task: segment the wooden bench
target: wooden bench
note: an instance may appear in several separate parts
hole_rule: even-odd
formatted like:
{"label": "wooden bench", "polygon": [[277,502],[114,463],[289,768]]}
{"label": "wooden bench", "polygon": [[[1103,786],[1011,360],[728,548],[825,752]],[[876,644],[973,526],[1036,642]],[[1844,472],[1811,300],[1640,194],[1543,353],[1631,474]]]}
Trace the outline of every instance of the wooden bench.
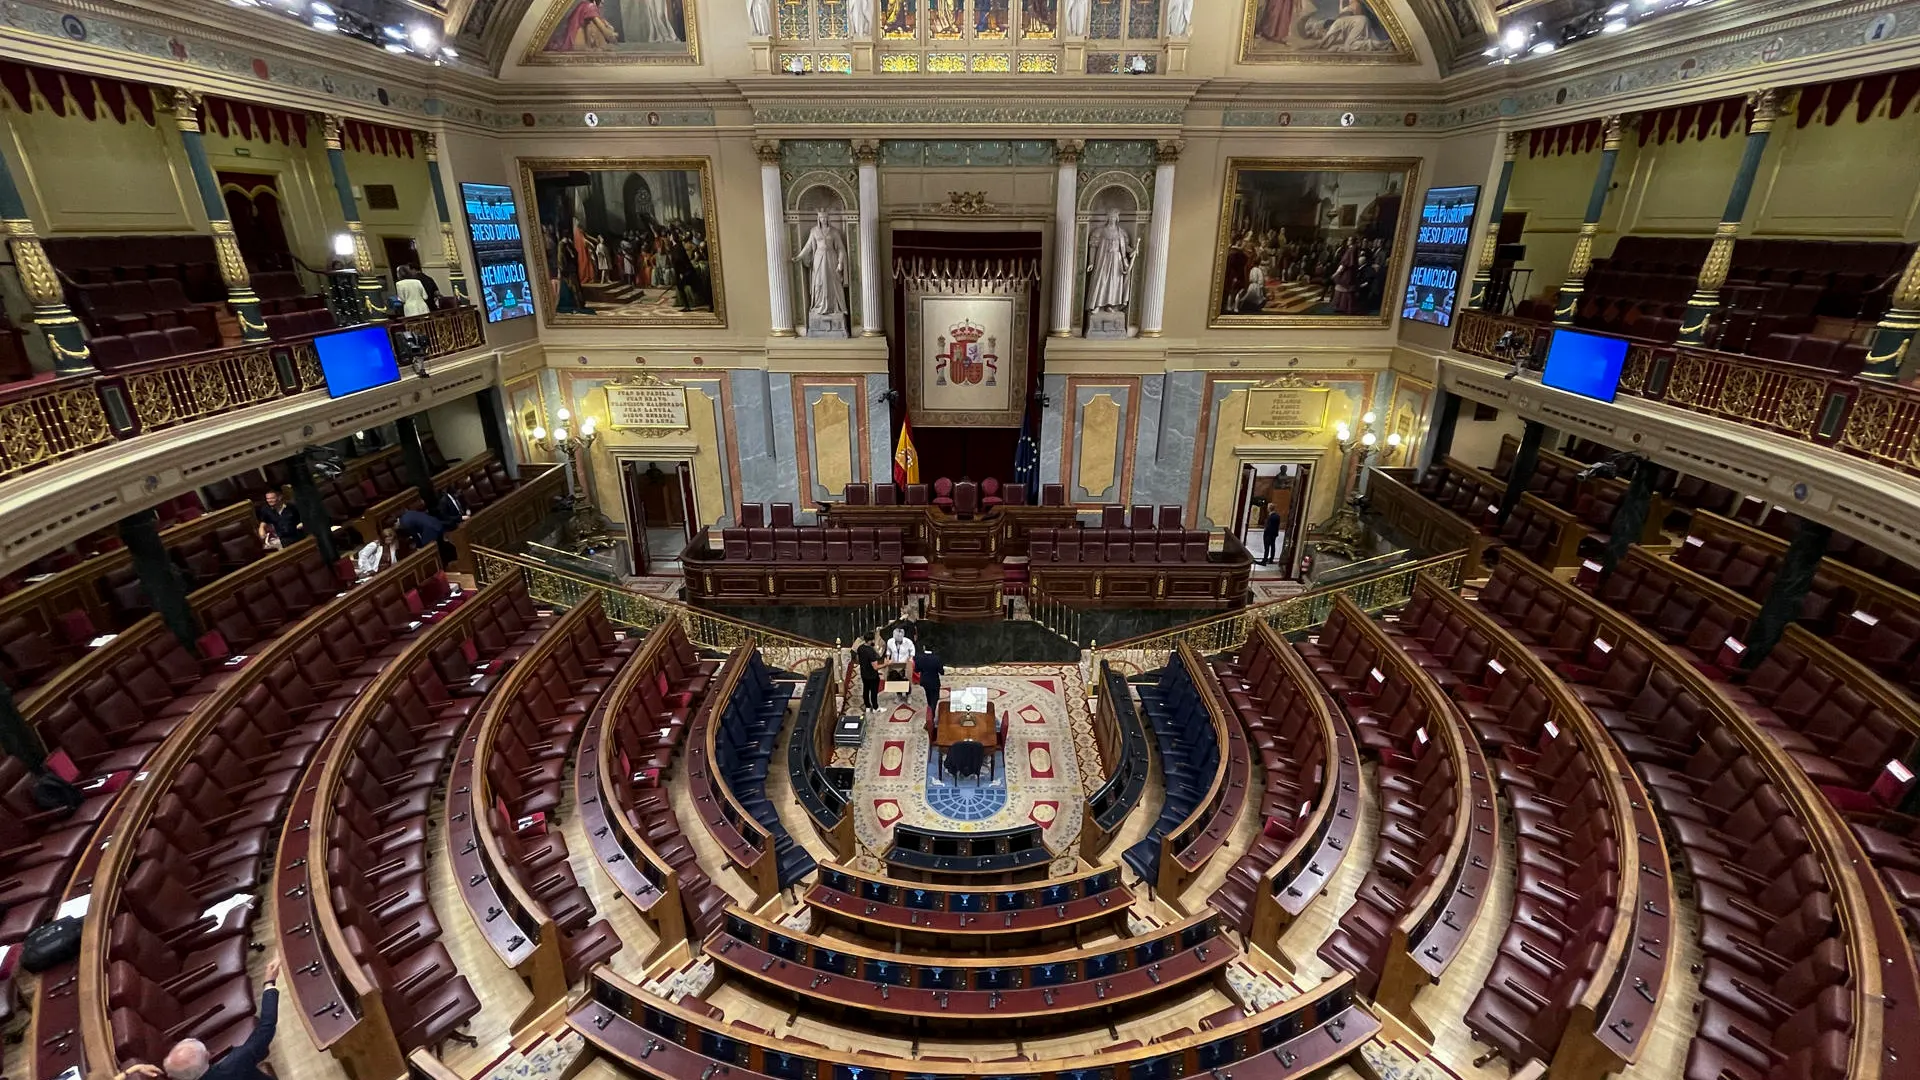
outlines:
{"label": "wooden bench", "polygon": [[1206,795],[1187,818],[1164,837],[1157,885],[1160,897],[1177,907],[1181,894],[1206,868],[1215,853],[1224,847],[1247,801],[1252,777],[1252,763],[1245,730],[1236,713],[1227,706],[1224,695],[1211,668],[1188,641],[1181,641],[1178,648],[1213,723],[1220,748],[1219,763]]}
{"label": "wooden bench", "polygon": [[1095,859],[1103,853],[1143,795],[1151,767],[1151,754],[1138,712],[1124,676],[1113,670],[1105,660],[1101,661],[1092,718],[1096,741],[1107,777],[1086,802],[1081,845],[1084,856]]}
{"label": "wooden bench", "polygon": [[988,950],[1070,935],[1077,938],[1082,928],[1113,922],[1118,929],[1134,900],[1117,866],[1096,868],[1042,884],[987,886],[906,883],[835,864],[821,864],[819,881],[808,888],[801,900],[827,920],[874,938]]}

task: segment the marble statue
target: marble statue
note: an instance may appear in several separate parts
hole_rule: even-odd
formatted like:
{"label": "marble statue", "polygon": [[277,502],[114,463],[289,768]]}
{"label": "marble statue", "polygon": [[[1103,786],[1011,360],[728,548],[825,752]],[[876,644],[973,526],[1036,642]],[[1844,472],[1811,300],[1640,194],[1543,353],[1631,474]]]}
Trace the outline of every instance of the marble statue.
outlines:
{"label": "marble statue", "polygon": [[849,34],[853,40],[866,40],[872,38],[873,28],[873,7],[875,0],[848,0],[846,15]]}
{"label": "marble statue", "polygon": [[1186,37],[1190,33],[1192,12],[1194,0],[1168,0],[1166,14],[1168,35],[1172,37]]}
{"label": "marble statue", "polygon": [[1086,37],[1090,23],[1090,0],[1064,0],[1064,27],[1067,35],[1077,37]]}
{"label": "marble statue", "polygon": [[847,276],[846,244],[839,230],[831,224],[825,210],[820,210],[803,246],[794,257],[794,261],[808,263],[809,296],[807,312],[810,330],[817,327],[824,332],[837,327],[841,334],[845,332],[847,309],[845,299]]}
{"label": "marble statue", "polygon": [[1130,304],[1130,277],[1136,251],[1131,239],[1119,221],[1119,210],[1108,211],[1105,221],[1091,230],[1088,255],[1089,277],[1086,295],[1086,305],[1089,311],[1124,311]]}
{"label": "marble statue", "polygon": [[766,38],[771,36],[771,0],[747,0],[747,10],[750,22],[751,35],[755,38]]}

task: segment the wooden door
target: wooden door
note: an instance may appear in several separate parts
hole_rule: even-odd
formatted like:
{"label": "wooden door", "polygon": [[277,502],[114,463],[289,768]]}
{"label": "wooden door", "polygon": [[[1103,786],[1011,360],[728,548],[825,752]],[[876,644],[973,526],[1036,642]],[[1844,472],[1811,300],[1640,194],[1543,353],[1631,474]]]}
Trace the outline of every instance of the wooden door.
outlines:
{"label": "wooden door", "polygon": [[647,575],[651,569],[651,556],[648,538],[644,471],[635,461],[621,461],[621,470],[623,497],[627,520],[632,572],[636,575]]}
{"label": "wooden door", "polygon": [[687,539],[690,544],[698,535],[703,526],[698,517],[693,474],[690,462],[682,461],[677,464],[677,476],[680,497],[683,509],[682,518],[683,528]]}
{"label": "wooden door", "polygon": [[1298,578],[1297,560],[1301,549],[1301,538],[1308,525],[1308,506],[1311,489],[1312,465],[1303,463],[1295,467],[1296,471],[1291,480],[1292,487],[1290,504],[1286,520],[1284,541],[1278,559],[1286,579]]}
{"label": "wooden door", "polygon": [[1245,537],[1247,529],[1255,470],[1251,464],[1242,464],[1236,491],[1234,516],[1231,526],[1231,533],[1237,537]]}

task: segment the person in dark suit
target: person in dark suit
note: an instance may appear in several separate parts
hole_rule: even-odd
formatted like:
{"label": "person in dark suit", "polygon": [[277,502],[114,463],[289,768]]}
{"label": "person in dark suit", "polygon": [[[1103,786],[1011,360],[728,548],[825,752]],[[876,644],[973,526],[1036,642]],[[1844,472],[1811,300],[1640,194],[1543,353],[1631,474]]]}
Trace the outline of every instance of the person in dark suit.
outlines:
{"label": "person in dark suit", "polygon": [[441,494],[433,509],[433,514],[441,520],[447,531],[457,528],[459,524],[471,515],[471,511],[451,490]]}
{"label": "person in dark suit", "polygon": [[443,518],[417,510],[409,509],[400,515],[396,523],[399,532],[409,537],[417,549],[429,543],[437,544],[443,563],[451,563],[456,555],[454,546],[444,538],[449,529]]}
{"label": "person in dark suit", "polygon": [[944,665],[930,646],[919,651],[914,662],[921,686],[925,693],[930,717],[937,708],[939,701],[941,678],[944,672]]}
{"label": "person in dark suit", "polygon": [[[218,1062],[211,1061],[206,1046],[198,1040],[188,1039],[177,1042],[164,1059],[163,1067],[168,1080],[271,1080],[259,1066],[266,1061],[276,1028],[277,1019],[279,960],[269,963],[255,1028],[246,1041],[222,1056]],[[155,1073],[141,1073],[149,1077]],[[138,1067],[151,1070],[152,1066]]]}
{"label": "person in dark suit", "polygon": [[1270,507],[1265,520],[1263,531],[1264,553],[1261,561],[1262,565],[1271,564],[1275,557],[1277,541],[1282,525],[1282,519],[1278,509]]}
{"label": "person in dark suit", "polygon": [[881,681],[880,676],[881,657],[876,647],[878,632],[870,634],[862,640],[854,656],[861,680],[864,710],[878,710],[878,694]]}

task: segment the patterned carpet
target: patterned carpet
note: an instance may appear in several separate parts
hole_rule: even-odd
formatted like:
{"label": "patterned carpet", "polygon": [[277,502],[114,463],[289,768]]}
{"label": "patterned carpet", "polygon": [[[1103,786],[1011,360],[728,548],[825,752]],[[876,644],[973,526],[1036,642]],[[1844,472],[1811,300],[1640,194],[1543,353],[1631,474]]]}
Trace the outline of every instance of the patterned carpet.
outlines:
{"label": "patterned carpet", "polygon": [[1103,777],[1084,694],[1083,676],[1077,666],[1034,664],[948,669],[946,687],[985,686],[996,713],[1008,715],[1007,744],[992,779],[930,781],[931,746],[925,727],[925,706],[919,694],[869,723],[855,763],[855,832],[861,851],[856,865],[877,870],[880,856],[891,846],[890,828],[898,822],[962,832],[994,831],[1030,821],[1042,824],[1046,843],[1064,873],[1076,865],[1085,794],[1097,788]]}

